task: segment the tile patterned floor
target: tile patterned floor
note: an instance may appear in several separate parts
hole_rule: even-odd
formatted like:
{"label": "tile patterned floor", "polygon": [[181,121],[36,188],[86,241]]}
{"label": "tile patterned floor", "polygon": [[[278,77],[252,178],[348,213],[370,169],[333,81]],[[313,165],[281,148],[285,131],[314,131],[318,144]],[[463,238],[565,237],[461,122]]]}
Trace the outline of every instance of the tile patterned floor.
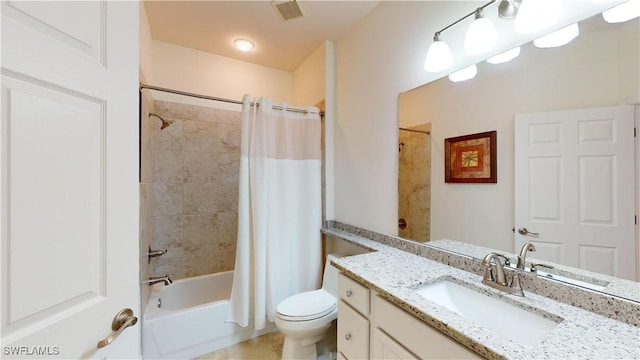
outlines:
{"label": "tile patterned floor", "polygon": [[284,336],[281,332],[276,331],[220,350],[199,357],[194,360],[254,360],[277,360],[281,359],[283,342],[284,342]]}

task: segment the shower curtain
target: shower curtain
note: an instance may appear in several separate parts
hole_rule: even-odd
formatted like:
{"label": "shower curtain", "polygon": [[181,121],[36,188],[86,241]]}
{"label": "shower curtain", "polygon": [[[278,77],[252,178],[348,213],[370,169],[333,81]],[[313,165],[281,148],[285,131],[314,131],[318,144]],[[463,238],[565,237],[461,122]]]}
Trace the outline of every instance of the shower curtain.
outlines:
{"label": "shower curtain", "polygon": [[246,94],[243,100],[239,197],[238,232],[235,269],[229,308],[226,321],[236,323],[244,327],[248,326],[251,318],[255,318],[255,330],[263,329],[268,321],[275,321],[276,308],[280,301],[293,294],[314,289],[319,285],[321,266],[321,178],[320,117],[316,108],[310,106],[306,114],[286,111],[286,105],[280,105],[284,110],[273,110],[271,100],[262,98],[257,102],[258,106],[251,106],[251,98]]}

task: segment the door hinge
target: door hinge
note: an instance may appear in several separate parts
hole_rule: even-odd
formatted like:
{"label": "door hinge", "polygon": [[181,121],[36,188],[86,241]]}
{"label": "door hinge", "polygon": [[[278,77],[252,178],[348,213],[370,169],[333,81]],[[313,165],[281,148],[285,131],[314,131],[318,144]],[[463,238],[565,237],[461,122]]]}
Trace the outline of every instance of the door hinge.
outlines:
{"label": "door hinge", "polygon": [[637,129],[638,128],[634,127],[634,138],[638,137],[637,136]]}

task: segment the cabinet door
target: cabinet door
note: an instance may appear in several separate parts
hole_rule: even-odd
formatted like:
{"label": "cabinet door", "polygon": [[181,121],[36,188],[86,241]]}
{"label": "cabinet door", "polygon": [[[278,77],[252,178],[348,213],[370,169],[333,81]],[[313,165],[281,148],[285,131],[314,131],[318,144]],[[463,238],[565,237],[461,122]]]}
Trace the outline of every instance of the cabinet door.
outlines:
{"label": "cabinet door", "polygon": [[381,329],[390,336],[401,341],[402,345],[422,359],[483,359],[480,356],[472,352],[454,340],[429,326],[391,303],[376,295],[373,299],[373,315],[371,318],[375,327]]}
{"label": "cabinet door", "polygon": [[372,358],[375,359],[391,360],[410,359],[419,359],[378,328],[376,328],[373,333],[372,338]]}
{"label": "cabinet door", "polygon": [[338,314],[339,314],[337,331],[338,351],[342,353],[347,359],[369,359],[369,320],[362,316],[342,300],[340,300]]}

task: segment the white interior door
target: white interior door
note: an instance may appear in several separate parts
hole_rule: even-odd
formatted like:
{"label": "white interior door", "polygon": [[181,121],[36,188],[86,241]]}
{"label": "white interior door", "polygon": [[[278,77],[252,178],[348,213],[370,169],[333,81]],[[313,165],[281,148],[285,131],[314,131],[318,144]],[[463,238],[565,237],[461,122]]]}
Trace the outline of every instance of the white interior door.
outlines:
{"label": "white interior door", "polygon": [[[635,232],[634,106],[615,107],[521,114],[515,116],[515,219],[516,223],[515,244],[516,252],[525,242],[532,242],[538,251],[532,257],[553,262],[634,280],[636,276],[637,254]],[[527,234],[523,235],[518,232],[519,227],[540,235]]]}
{"label": "white interior door", "polygon": [[111,344],[96,352],[97,342],[110,335],[113,317],[123,308],[131,308],[136,316],[140,317],[138,247],[139,221],[138,174],[138,2],[101,1],[2,1],[2,107],[0,149],[1,188],[2,284],[2,356],[6,358],[62,358],[107,357],[140,358],[140,324],[129,327]]}

